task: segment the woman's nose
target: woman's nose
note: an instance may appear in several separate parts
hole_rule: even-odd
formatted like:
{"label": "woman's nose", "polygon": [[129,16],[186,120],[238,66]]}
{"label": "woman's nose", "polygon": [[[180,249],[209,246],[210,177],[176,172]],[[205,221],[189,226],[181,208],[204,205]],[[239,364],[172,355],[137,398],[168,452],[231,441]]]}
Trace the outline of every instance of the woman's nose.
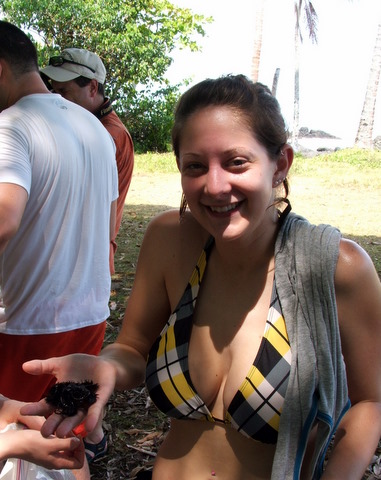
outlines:
{"label": "woman's nose", "polygon": [[216,195],[230,191],[230,185],[228,179],[228,172],[224,171],[224,169],[218,166],[214,166],[208,169],[206,177],[205,189],[208,194],[212,195]]}

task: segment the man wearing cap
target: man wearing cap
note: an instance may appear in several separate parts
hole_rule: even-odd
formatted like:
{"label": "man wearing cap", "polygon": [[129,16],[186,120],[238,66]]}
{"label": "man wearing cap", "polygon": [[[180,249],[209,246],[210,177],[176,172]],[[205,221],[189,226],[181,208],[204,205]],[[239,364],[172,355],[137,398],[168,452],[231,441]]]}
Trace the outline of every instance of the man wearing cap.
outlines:
{"label": "man wearing cap", "polygon": [[49,78],[54,92],[92,112],[101,122],[111,135],[116,145],[116,159],[118,171],[119,189],[119,195],[117,203],[116,228],[110,247],[110,272],[115,274],[114,265],[114,257],[117,247],[115,239],[120,227],[126,197],[132,177],[134,161],[134,149],[132,140],[129,132],[113,110],[111,102],[104,94],[104,86],[106,75],[106,70],[102,61],[98,55],[87,50],[75,48],[69,48],[62,51],[61,55],[51,57],[48,66],[41,70],[42,75]]}
{"label": "man wearing cap", "polygon": [[73,353],[98,354],[102,348],[108,313],[111,281],[108,252],[111,238],[115,230],[116,202],[118,195],[118,177],[115,159],[115,145],[108,133],[91,113],[47,89],[40,75],[35,46],[19,28],[5,21],[0,21],[0,286],[5,307],[0,313],[0,352],[1,360],[0,393],[9,398],[28,402],[39,401],[57,380],[51,375],[33,376],[23,372],[22,366],[25,361],[35,358],[41,359]]}

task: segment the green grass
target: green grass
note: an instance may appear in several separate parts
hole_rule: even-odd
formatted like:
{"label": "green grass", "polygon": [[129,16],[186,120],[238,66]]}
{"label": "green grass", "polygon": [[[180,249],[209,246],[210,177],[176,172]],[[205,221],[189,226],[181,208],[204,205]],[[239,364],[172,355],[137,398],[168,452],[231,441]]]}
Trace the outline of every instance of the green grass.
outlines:
{"label": "green grass", "polygon": [[356,149],[345,149],[337,152],[321,155],[310,158],[305,158],[297,155],[294,161],[291,171],[291,179],[294,177],[312,177],[319,178],[324,185],[329,186],[335,186],[339,184],[355,187],[360,185],[363,187],[368,187],[376,190],[381,188],[381,152]]}
{"label": "green grass", "polygon": [[295,154],[295,158],[304,160],[304,164],[308,169],[309,167],[313,168],[313,164],[316,164],[316,160],[318,160],[328,164],[335,165],[345,164],[346,165],[354,165],[356,168],[363,167],[370,169],[374,168],[379,169],[381,166],[381,151],[353,148],[349,149],[342,149],[337,151],[319,155],[311,158],[305,158],[299,154]]}
{"label": "green grass", "polygon": [[162,173],[160,174],[177,173],[178,171],[176,161],[174,155],[171,153],[162,154],[158,153],[148,153],[144,154],[136,154],[135,157],[134,174],[148,174],[155,173],[155,174]]}
{"label": "green grass", "polygon": [[[373,151],[357,149],[345,149],[330,153],[320,155],[310,158],[306,158],[296,153],[292,171],[294,175],[314,175],[325,172],[328,170],[341,176],[343,173],[350,174],[361,172],[366,173],[377,171],[381,172],[381,151]],[[134,173],[137,174],[162,173],[178,173],[175,157],[173,153],[147,153],[145,154],[136,154]],[[381,174],[378,177],[378,184],[381,185]]]}

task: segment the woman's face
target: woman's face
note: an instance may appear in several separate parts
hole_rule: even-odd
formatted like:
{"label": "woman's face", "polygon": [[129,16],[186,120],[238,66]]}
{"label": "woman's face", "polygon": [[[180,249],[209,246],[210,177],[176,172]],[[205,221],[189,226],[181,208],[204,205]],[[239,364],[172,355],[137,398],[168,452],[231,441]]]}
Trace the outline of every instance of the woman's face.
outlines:
{"label": "woman's face", "polygon": [[230,107],[210,106],[197,111],[191,115],[185,124],[181,137],[178,162],[182,180],[182,187],[189,207],[196,220],[212,235],[217,239],[233,240],[249,234],[251,239],[267,230],[269,225],[274,225],[274,209],[269,207],[274,201],[274,182],[283,173],[277,171],[277,161],[270,159],[265,148],[256,140],[240,114]]}

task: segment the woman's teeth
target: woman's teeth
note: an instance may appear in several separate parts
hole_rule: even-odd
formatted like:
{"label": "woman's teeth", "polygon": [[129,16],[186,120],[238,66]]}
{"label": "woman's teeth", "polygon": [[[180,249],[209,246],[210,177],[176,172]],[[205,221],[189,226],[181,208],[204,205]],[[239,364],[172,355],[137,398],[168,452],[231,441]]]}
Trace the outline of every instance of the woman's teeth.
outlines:
{"label": "woman's teeth", "polygon": [[213,212],[220,213],[224,213],[230,211],[234,209],[238,206],[239,202],[235,202],[235,203],[228,205],[219,207],[215,206],[210,206],[210,208]]}

